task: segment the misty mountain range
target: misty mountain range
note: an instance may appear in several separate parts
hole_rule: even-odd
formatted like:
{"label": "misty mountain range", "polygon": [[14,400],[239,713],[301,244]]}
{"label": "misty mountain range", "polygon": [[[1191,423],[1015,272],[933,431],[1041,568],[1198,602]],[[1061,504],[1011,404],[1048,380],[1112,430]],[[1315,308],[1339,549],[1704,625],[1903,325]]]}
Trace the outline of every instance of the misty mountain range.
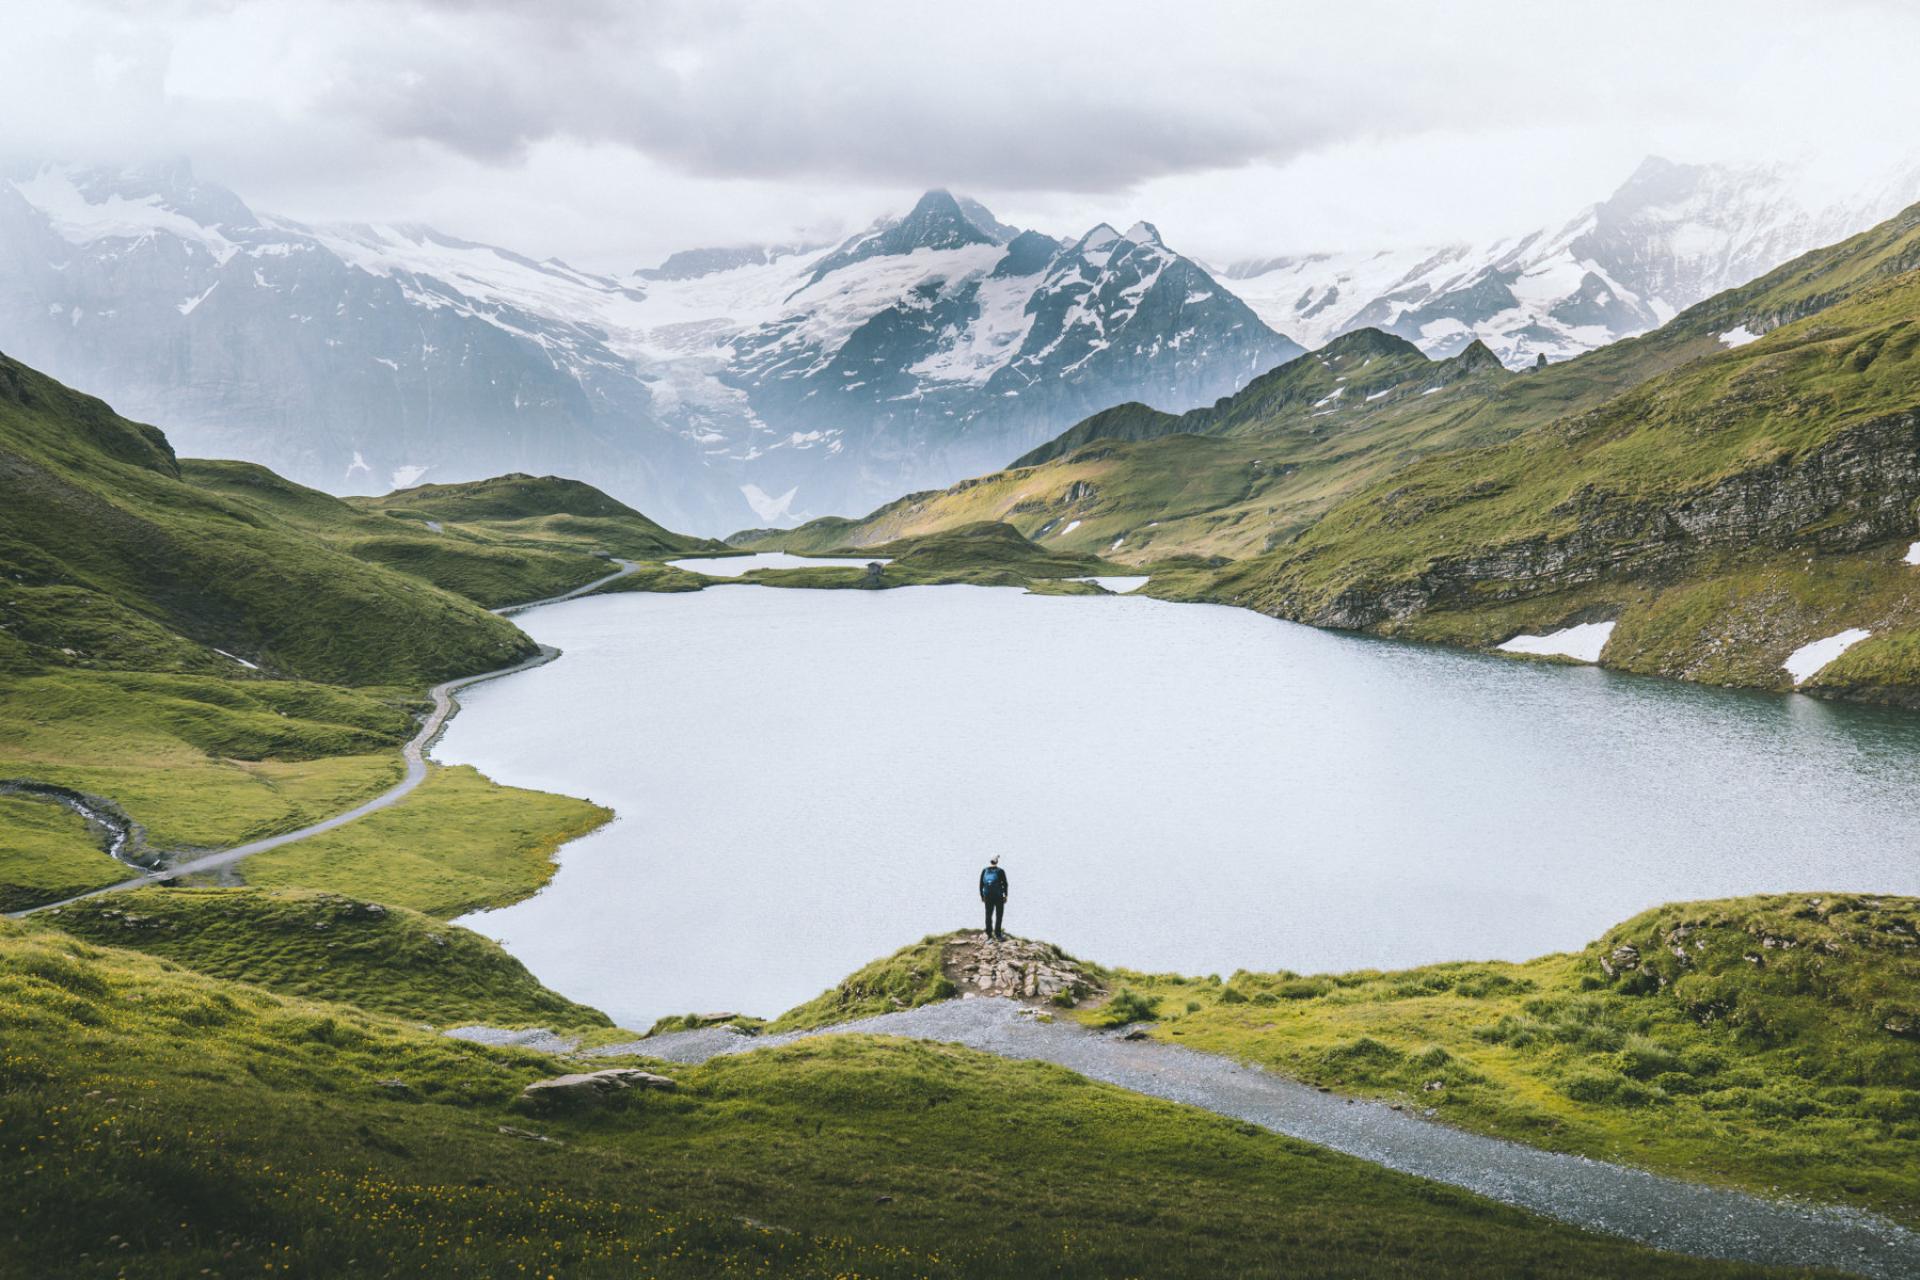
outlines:
{"label": "misty mountain range", "polygon": [[1214,271],[1168,247],[1150,223],[1063,239],[1003,224],[978,202],[940,190],[838,244],[694,248],[618,279],[410,225],[308,225],[258,212],[184,165],[121,169],[41,167],[0,180],[0,349],[166,430],[186,455],[249,458],[318,488],[362,493],[518,470],[580,476],[676,526],[715,533],[852,510],[996,468],[1090,414],[1127,400],[1178,411],[1209,403],[1304,350],[1357,327],[1381,327],[1443,357],[1479,338],[1511,366],[1564,357],[1655,326],[1678,310],[1920,198],[1920,169],[1838,205],[1801,199],[1789,173],[1648,161],[1615,194],[1557,227],[1481,246],[1270,258]]}

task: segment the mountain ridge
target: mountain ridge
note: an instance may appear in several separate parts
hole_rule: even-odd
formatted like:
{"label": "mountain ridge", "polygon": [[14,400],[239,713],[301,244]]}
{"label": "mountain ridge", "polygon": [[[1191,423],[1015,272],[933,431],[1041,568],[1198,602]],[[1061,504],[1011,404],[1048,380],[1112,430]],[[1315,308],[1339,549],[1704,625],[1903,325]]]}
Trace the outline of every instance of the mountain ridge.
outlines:
{"label": "mountain ridge", "polygon": [[[0,179],[0,343],[65,381],[104,393],[134,416],[159,422],[192,454],[255,460],[307,485],[353,494],[516,471],[582,475],[677,526],[734,527],[748,510],[763,519],[868,503],[999,463],[1112,400],[1143,397],[1181,409],[1214,398],[1294,349],[1185,258],[1181,299],[1140,308],[1125,292],[1161,266],[1144,259],[1108,270],[1082,252],[1084,306],[1055,308],[1053,324],[1079,331],[1049,352],[1021,348],[1026,306],[1063,244],[1004,224],[976,200],[935,188],[911,209],[831,246],[779,245],[691,251],[619,279],[408,223],[312,223],[252,211],[238,196],[178,166],[26,169]],[[1117,326],[1140,361],[1084,357]],[[1019,371],[987,385],[1017,355]]]}

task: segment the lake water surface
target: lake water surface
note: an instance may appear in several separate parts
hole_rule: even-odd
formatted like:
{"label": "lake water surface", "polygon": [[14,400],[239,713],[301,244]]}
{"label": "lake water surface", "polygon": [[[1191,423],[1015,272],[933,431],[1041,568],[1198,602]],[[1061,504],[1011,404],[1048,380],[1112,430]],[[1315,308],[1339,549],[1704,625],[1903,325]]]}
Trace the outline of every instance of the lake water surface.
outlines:
{"label": "lake water surface", "polygon": [[996,852],[1011,875],[1008,928],[1105,963],[1200,974],[1245,968],[1322,971],[1474,958],[1518,958],[1581,946],[1618,921],[1660,901],[1790,889],[1920,892],[1920,716],[1684,685],[1319,632],[1231,609],[1122,597],[1041,597],[1007,589],[929,586],[868,593],[726,587],[691,594],[598,596],[529,612],[516,621],[564,659],[469,691],[435,758],[474,765],[501,782],[590,797],[618,811],[613,824],[564,848],[553,885],[528,902],[461,921],[501,940],[547,984],[639,1028],[663,1013],[727,1009],[771,1015],[819,992],[859,965],[930,932],[978,926],[977,869]]}
{"label": "lake water surface", "polygon": [[738,577],[755,570],[803,568],[827,566],[863,566],[869,563],[891,564],[890,558],[804,557],[782,552],[763,552],[736,556],[686,558],[667,562],[670,566],[704,574],[711,577]]}

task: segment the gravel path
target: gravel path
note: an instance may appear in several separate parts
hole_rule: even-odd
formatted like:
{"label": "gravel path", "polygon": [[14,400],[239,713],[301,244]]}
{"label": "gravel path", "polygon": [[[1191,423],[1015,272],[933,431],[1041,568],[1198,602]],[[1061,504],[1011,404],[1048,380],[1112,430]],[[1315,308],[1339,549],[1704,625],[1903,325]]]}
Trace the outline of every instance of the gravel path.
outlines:
{"label": "gravel path", "polygon": [[[10,918],[21,918],[99,895],[149,886],[181,876],[224,868],[254,855],[330,831],[394,804],[418,787],[426,776],[426,753],[458,708],[456,695],[460,689],[543,665],[559,656],[559,650],[541,645],[539,654],[511,666],[440,683],[431,689],[432,709],[402,750],[406,766],[402,780],[393,787],[359,806],[302,828],[169,865],[143,875],[54,902],[8,914]],[[495,614],[507,616],[586,595],[636,570],[637,563],[620,559],[618,570],[572,590],[555,596],[494,609]]]}
{"label": "gravel path", "polygon": [[589,1051],[597,1055],[634,1054],[687,1063],[790,1043],[813,1035],[855,1033],[894,1035],[956,1043],[1008,1058],[1052,1062],[1092,1079],[1222,1114],[1406,1173],[1442,1182],[1576,1225],[1689,1255],[1755,1263],[1827,1267],[1878,1278],[1920,1277],[1920,1235],[1865,1211],[1808,1207],[1706,1186],[1457,1130],[1381,1103],[1346,1099],[1225,1058],[1151,1040],[1131,1041],[1065,1021],[1042,1022],[1029,1007],[999,997],[947,1001],[816,1031],[750,1037],[718,1027],[670,1034]]}

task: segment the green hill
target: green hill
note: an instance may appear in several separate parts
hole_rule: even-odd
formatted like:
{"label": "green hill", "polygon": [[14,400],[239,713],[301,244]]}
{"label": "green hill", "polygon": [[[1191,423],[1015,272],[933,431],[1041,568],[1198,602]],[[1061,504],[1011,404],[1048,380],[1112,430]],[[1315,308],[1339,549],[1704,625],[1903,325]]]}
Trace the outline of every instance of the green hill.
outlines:
{"label": "green hill", "polygon": [[[1748,1276],[1786,1273],[1693,1260],[1602,1237],[1212,1115],[1093,1083],[1063,1070],[922,1042],[844,1036],[687,1067],[626,1059],[675,1079],[673,1091],[639,1090],[578,1114],[527,1115],[513,1107],[519,1089],[543,1077],[619,1064],[453,1041],[417,1025],[414,1007],[445,1008],[441,984],[524,1011],[537,996],[508,965],[461,976],[448,962],[489,953],[461,931],[335,899],[156,893],[92,914],[83,939],[48,922],[0,923],[0,1127],[15,1158],[0,1162],[0,1191],[8,1208],[0,1275],[409,1274],[709,1277],[716,1275],[919,1277],[1281,1274],[1304,1277],[1545,1275]],[[239,950],[260,949],[260,983],[209,975],[243,969]],[[447,958],[423,954],[435,932],[449,938]]]}
{"label": "green hill", "polygon": [[[106,406],[0,355],[0,562],[8,577],[0,662],[16,670],[87,664],[106,666],[194,665],[186,655],[218,648],[287,675],[347,684],[420,683],[504,665],[534,649],[513,625],[419,579],[355,558],[249,506],[188,481],[160,432],[119,418]],[[129,652],[135,642],[152,655]]]}
{"label": "green hill", "polygon": [[1616,926],[1581,951],[1517,963],[1448,963],[1401,971],[1314,975],[1242,972],[1213,980],[1117,973],[1109,981],[1156,1006],[1155,1038],[1254,1062],[1310,1083],[1427,1108],[1447,1123],[1542,1146],[1754,1189],[1871,1206],[1913,1223],[1920,1216],[1920,979],[1920,900],[1828,892],[1668,904]]}
{"label": "green hill", "polygon": [[501,543],[528,546],[568,545],[595,549],[611,555],[644,560],[725,550],[723,542],[674,533],[588,484],[555,476],[536,477],[515,473],[474,482],[424,485],[381,496],[346,500],[362,510],[377,511],[398,519],[459,526]]}
{"label": "green hill", "polygon": [[[1874,633],[1806,686],[1824,692],[1907,703],[1920,696],[1920,583],[1901,558],[1920,527],[1920,273],[1920,211],[1911,211],[1867,240],[1878,255],[1862,255],[1855,243],[1802,260],[1741,293],[1746,305],[1715,299],[1706,324],[1765,325],[1748,307],[1766,306],[1765,318],[1823,305],[1757,339],[1669,369],[1589,409],[1555,419],[1500,445],[1422,459],[1361,489],[1288,544],[1187,589],[1302,621],[1472,644],[1495,644],[1516,633],[1603,619],[1618,623],[1605,657],[1611,666],[1717,682],[1789,687],[1781,661],[1802,644],[1855,626]],[[1804,295],[1796,306],[1775,305],[1782,291]],[[1675,325],[1701,327],[1692,311]]]}
{"label": "green hill", "polygon": [[506,1026],[590,1027],[607,1025],[605,1015],[553,994],[494,942],[415,911],[325,892],[174,888],[145,890],[91,899],[64,907],[45,918],[65,932],[109,946],[135,949],[218,978],[253,984],[281,993],[349,1002],[368,1011],[447,1025],[477,1021]]}
{"label": "green hill", "polygon": [[513,475],[468,484],[427,486],[371,499],[341,499],[296,485],[253,463],[188,460],[181,462],[182,477],[204,490],[219,494],[300,529],[355,558],[421,578],[489,608],[559,594],[609,573],[608,557],[655,559],[720,548],[720,543],[671,533],[590,485],[574,481]]}
{"label": "green hill", "polygon": [[[442,527],[361,509],[244,463],[176,460],[162,433],[0,356],[0,783],[16,779],[68,789],[126,814],[159,852],[226,847],[301,826],[355,806],[398,781],[400,753],[431,682],[502,667],[535,653],[530,639],[485,607],[561,593],[611,572],[602,533],[627,550],[661,542],[659,527],[586,486],[554,482],[500,520]],[[338,832],[366,857],[460,889],[473,879],[467,864],[487,868],[487,901],[534,891],[552,869],[542,849],[605,818],[586,802],[503,789],[477,777],[423,787],[373,825]],[[11,910],[125,878],[130,871],[103,851],[100,834],[46,798],[24,793],[3,798],[13,840],[0,841],[0,904]],[[411,844],[404,860],[374,837]],[[549,509],[558,500],[589,513],[579,517]],[[561,526],[577,518],[595,527],[570,534]],[[676,548],[696,541],[663,535]]]}

